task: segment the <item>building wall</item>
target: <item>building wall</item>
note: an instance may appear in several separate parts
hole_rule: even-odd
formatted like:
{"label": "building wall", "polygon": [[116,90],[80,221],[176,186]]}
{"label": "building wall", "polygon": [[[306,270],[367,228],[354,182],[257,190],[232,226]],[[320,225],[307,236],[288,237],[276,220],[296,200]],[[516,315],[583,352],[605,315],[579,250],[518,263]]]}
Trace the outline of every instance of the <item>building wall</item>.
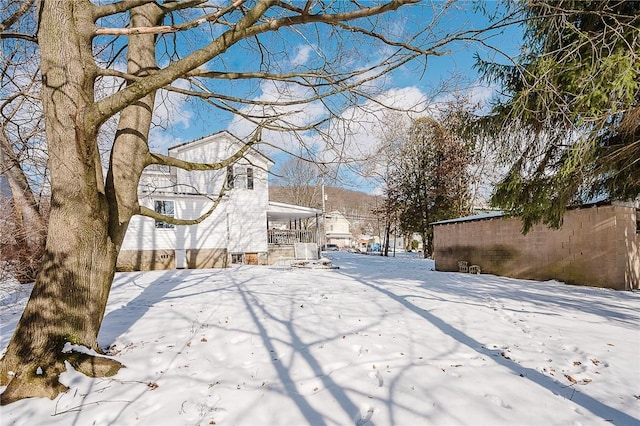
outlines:
{"label": "building wall", "polygon": [[[198,268],[224,267],[231,263],[231,253],[248,253],[252,263],[266,263],[268,249],[266,212],[268,207],[268,169],[271,164],[265,157],[250,151],[247,155],[248,159],[241,159],[233,165],[235,180],[234,188],[226,192],[222,201],[211,215],[199,224],[169,228],[156,228],[155,220],[137,215],[131,220],[121,250],[118,262],[119,269],[128,269],[138,265],[136,269]],[[214,171],[188,171],[158,167],[152,167],[143,174],[139,188],[141,204],[153,210],[155,201],[173,201],[175,217],[183,219],[195,219],[207,212],[214,202],[210,199],[195,192],[209,194],[210,198],[216,199],[226,180],[226,169]],[[236,138],[224,133],[220,133],[200,140],[170,149],[169,155],[188,161],[204,163],[215,163],[236,153],[242,145]],[[253,189],[248,186],[247,168],[251,168],[253,173]],[[167,253],[172,253],[170,262],[166,259]]]}
{"label": "building wall", "polygon": [[295,257],[294,245],[288,245],[286,246],[271,246],[268,253],[267,264],[272,265],[276,264],[283,260],[288,260],[296,258]]}
{"label": "building wall", "polygon": [[336,234],[350,234],[350,223],[340,212],[334,211],[326,215],[326,226],[325,224],[327,234],[333,233]]}
{"label": "building wall", "polygon": [[326,215],[326,221],[324,226],[326,243],[337,244],[341,248],[346,248],[351,247],[353,237],[349,230],[351,225],[348,219],[344,215],[337,211],[333,211]]}
{"label": "building wall", "polygon": [[[144,250],[197,249],[226,247],[227,235],[226,213],[227,203],[221,202],[212,215],[199,224],[187,226],[176,226],[172,228],[156,228],[155,220],[144,216],[134,216],[130,223],[121,250]],[[205,213],[213,203],[204,197],[190,196],[181,196],[169,194],[154,194],[140,199],[140,204],[153,209],[155,200],[169,200],[174,202],[175,210],[175,217],[187,219],[194,219]]]}
{"label": "building wall", "polygon": [[640,288],[640,268],[639,239],[636,230],[636,208],[617,206],[600,206],[568,211],[565,215],[563,227],[559,230],[551,230],[543,225],[536,225],[526,236],[521,233],[521,220],[513,218],[501,218],[434,225],[434,256],[437,271],[457,271],[460,260],[481,266],[482,272],[518,278],[541,280],[557,279],[567,283],[621,289]]}
{"label": "building wall", "polygon": [[[270,165],[264,157],[249,152],[248,159],[241,159],[233,164],[234,178],[234,187],[225,194],[224,209],[217,208],[211,218],[199,225],[188,227],[191,233],[197,234],[200,238],[192,237],[195,243],[187,244],[186,248],[217,247],[226,247],[229,253],[266,253],[268,249],[266,212],[268,208],[268,174],[267,170]],[[225,133],[220,133],[169,151],[171,155],[188,161],[214,163],[234,155],[242,145],[233,137]],[[226,180],[226,169],[218,171],[201,171],[189,172],[177,169],[177,179],[179,183],[187,183],[191,190],[196,187],[199,191],[217,196]],[[253,188],[249,189],[247,171],[250,167],[253,173]],[[207,209],[201,209],[202,214]],[[215,222],[215,227],[210,226]]]}
{"label": "building wall", "polygon": [[329,234],[327,234],[326,239],[326,243],[329,244],[334,244],[338,246],[340,249],[349,248],[352,246],[352,238],[347,236],[337,236]]}
{"label": "building wall", "polygon": [[216,248],[212,249],[190,249],[186,250],[186,267],[189,269],[222,268],[227,267],[229,262],[227,249],[223,248]]}
{"label": "building wall", "polygon": [[158,270],[175,269],[176,265],[175,260],[175,250],[121,250],[118,257],[116,267],[117,271],[139,271]]}

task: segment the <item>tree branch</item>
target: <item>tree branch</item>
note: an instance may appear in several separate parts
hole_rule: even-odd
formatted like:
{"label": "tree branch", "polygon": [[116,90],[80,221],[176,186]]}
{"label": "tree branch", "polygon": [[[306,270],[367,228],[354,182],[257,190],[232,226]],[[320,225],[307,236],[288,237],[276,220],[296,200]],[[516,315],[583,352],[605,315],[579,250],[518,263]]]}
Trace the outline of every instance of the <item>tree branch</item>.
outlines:
{"label": "tree branch", "polygon": [[190,171],[220,170],[234,163],[244,156],[246,153],[253,145],[261,140],[262,129],[265,125],[260,125],[253,134],[252,138],[243,145],[244,146],[231,156],[221,161],[212,164],[206,163],[196,163],[157,153],[149,153],[149,157],[147,161],[147,165],[153,165],[151,164],[171,166]]}
{"label": "tree branch", "polygon": [[150,218],[178,226],[181,225],[194,225],[202,222],[212,214],[220,203],[227,190],[224,185],[223,185],[216,199],[214,200],[212,205],[209,210],[202,215],[195,219],[182,219],[166,216],[144,206],[139,206],[138,214]]}
{"label": "tree branch", "polygon": [[86,115],[87,123],[90,127],[97,126],[130,104],[142,98],[148,94],[169,84],[193,69],[197,68],[228,49],[232,45],[242,39],[247,37],[247,31],[267,10],[271,6],[271,2],[267,0],[262,0],[242,17],[233,29],[228,30],[207,46],[192,53],[186,57],[169,65],[164,69],[152,73],[143,79],[132,84],[126,88],[95,103]]}
{"label": "tree branch", "polygon": [[[200,18],[176,25],[171,25],[148,27],[120,28],[97,28],[94,35],[124,35],[147,34],[165,34],[192,29],[204,23],[211,23],[216,21],[222,16],[241,5],[246,0],[237,0],[232,4],[214,13],[208,14]],[[192,0],[188,6],[182,3],[176,3],[174,9],[191,7],[197,4],[206,2],[206,0]]]}
{"label": "tree branch", "polygon": [[0,40],[5,39],[20,39],[32,42],[36,44],[38,43],[38,40],[36,36],[27,34],[19,33],[11,33],[3,32],[1,33],[0,34]]}
{"label": "tree branch", "polygon": [[133,8],[146,4],[154,2],[156,0],[122,0],[117,2],[109,4],[98,6],[94,6],[93,17],[94,21],[100,18],[111,15],[125,12]]}
{"label": "tree branch", "polygon": [[11,27],[14,23],[18,21],[22,15],[24,15],[33,4],[35,0],[26,0],[13,14],[1,22],[0,23],[0,36],[4,34],[7,29]]}
{"label": "tree branch", "polygon": [[[419,0],[394,0],[379,6],[360,9],[350,12],[321,15],[303,15],[270,20],[263,24],[255,24],[274,4],[278,4],[276,0],[261,0],[253,8],[245,12],[243,16],[233,28],[225,32],[210,44],[182,59],[177,61],[120,91],[97,102],[87,116],[88,120],[99,124],[129,104],[185,75],[220,54],[239,41],[266,32],[271,32],[283,27],[314,22],[332,24],[341,21],[345,21],[372,16],[395,10],[403,6],[415,3]],[[338,93],[348,88],[342,88],[331,93]],[[397,66],[389,67],[389,70],[396,68]],[[400,62],[406,63],[408,59]],[[427,50],[420,53],[428,53]]]}
{"label": "tree branch", "polygon": [[381,63],[363,72],[357,72],[352,75],[357,76],[361,74],[365,75],[378,68],[385,67],[377,72],[363,79],[348,83],[343,84],[347,79],[340,82],[335,82],[331,81],[325,85],[332,87],[337,86],[332,90],[325,93],[321,93],[317,92],[312,96],[306,98],[287,101],[281,100],[272,101],[252,100],[241,98],[215,93],[198,92],[191,90],[172,87],[168,90],[187,95],[202,98],[214,98],[231,102],[263,106],[291,106],[307,104],[346,91],[353,90],[359,86],[376,79],[416,58],[416,54],[412,54],[401,59],[393,63]]}

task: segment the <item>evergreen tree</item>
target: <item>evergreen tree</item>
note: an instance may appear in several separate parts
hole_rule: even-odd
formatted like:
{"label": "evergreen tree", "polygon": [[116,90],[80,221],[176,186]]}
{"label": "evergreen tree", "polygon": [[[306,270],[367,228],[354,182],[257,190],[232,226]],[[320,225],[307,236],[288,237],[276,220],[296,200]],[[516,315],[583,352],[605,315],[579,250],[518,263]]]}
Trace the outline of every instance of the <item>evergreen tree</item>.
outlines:
{"label": "evergreen tree", "polygon": [[514,158],[508,174],[498,186],[492,200],[493,204],[522,217],[525,233],[533,224],[541,221],[552,227],[560,227],[565,207],[597,198],[629,199],[637,197],[640,192],[640,11],[640,2],[624,1],[529,1],[512,3],[510,7],[521,8],[525,16],[525,42],[518,60],[513,66],[478,61],[479,69],[486,79],[503,84],[506,96],[495,106],[493,115],[481,121],[483,128],[502,142],[504,151]]}

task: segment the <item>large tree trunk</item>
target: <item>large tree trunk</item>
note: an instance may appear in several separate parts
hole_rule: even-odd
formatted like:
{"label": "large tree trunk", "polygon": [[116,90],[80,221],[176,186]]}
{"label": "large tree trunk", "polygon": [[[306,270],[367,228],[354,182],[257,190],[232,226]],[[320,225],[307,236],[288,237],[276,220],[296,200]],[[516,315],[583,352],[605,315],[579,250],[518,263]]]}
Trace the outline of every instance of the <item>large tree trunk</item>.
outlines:
{"label": "large tree trunk", "polygon": [[4,404],[23,398],[36,396],[55,397],[63,387],[58,380],[59,373],[64,370],[63,360],[68,359],[84,372],[103,375],[113,371],[117,363],[101,358],[79,360],[77,355],[62,354],[64,343],[79,344],[98,351],[97,337],[113,277],[118,245],[108,236],[109,212],[97,148],[96,129],[86,128],[83,115],[86,107],[93,102],[95,67],[91,54],[92,21],[89,4],[80,0],[44,0],[41,6],[41,18],[38,36],[41,50],[41,67],[43,79],[42,97],[46,121],[52,196],[45,257],[31,296],[0,365],[0,383],[8,385],[0,400]]}
{"label": "large tree trunk", "polygon": [[[114,144],[111,152],[110,167],[107,175],[106,194],[110,207],[110,216],[109,233],[119,246],[123,239],[129,222],[133,214],[138,211],[138,194],[137,189],[141,174],[149,160],[149,151],[148,136],[151,123],[156,92],[152,92],[135,103],[126,107],[121,113]],[[140,34],[129,37],[128,62],[128,73],[140,77],[147,76],[158,68],[155,56],[155,36],[150,34]],[[162,23],[163,12],[154,2],[131,10],[130,25],[134,27],[151,27]]]}
{"label": "large tree trunk", "polygon": [[[104,358],[62,354],[61,350],[66,342],[83,345],[99,352],[97,338],[115,271],[118,253],[130,219],[138,210],[137,187],[140,175],[149,161],[148,136],[156,93],[150,94],[122,111],[113,149],[106,187],[103,182],[96,137],[97,129],[87,127],[83,119],[83,111],[93,100],[95,65],[91,57],[91,19],[88,10],[85,16],[78,6],[87,8],[85,1],[44,1],[39,37],[41,41],[45,109],[52,184],[52,203],[44,264],[31,296],[1,364],[0,383],[10,383],[1,397],[1,404],[32,396],[55,397],[64,387],[58,382],[58,375],[64,368],[62,361],[66,359],[83,372],[93,376],[114,374],[122,365]],[[156,69],[153,35],[130,36],[128,72],[139,76],[146,75]],[[131,26],[154,26],[162,21],[162,10],[152,3],[131,10]]]}

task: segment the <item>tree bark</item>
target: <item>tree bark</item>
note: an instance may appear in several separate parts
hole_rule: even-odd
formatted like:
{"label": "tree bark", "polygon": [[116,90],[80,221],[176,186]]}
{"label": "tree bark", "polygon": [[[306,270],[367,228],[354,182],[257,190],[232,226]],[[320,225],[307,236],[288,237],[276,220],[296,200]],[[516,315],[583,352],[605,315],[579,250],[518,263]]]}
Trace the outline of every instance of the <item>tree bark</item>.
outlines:
{"label": "tree bark", "polygon": [[[86,107],[93,102],[95,70],[91,48],[92,21],[90,3],[82,0],[44,0],[41,4],[41,21],[38,35],[41,51],[41,67],[43,79],[42,97],[46,120],[52,200],[45,255],[31,296],[0,365],[0,383],[8,385],[0,399],[2,405],[23,398],[36,396],[53,398],[64,388],[57,378],[64,368],[62,348],[66,342],[83,345],[98,352],[97,338],[113,277],[118,245],[108,235],[109,212],[102,181],[102,173],[97,150],[96,129],[85,126],[83,116]],[[96,374],[112,373],[117,363],[103,359],[89,367]],[[76,365],[81,366],[76,356],[72,357]]]}
{"label": "tree bark", "polygon": [[[126,107],[121,113],[114,143],[111,154],[110,167],[107,175],[106,192],[110,210],[109,233],[118,244],[118,251],[131,218],[139,209],[137,188],[142,171],[151,161],[149,150],[148,139],[152,118],[156,92],[154,91],[135,103]],[[155,34],[140,34],[129,37],[128,62],[128,73],[139,77],[148,76],[158,68],[155,56]],[[131,10],[131,27],[152,27],[162,23],[163,12],[154,2]]]}
{"label": "tree bark", "polygon": [[[43,91],[52,185],[52,204],[44,265],[1,365],[0,382],[10,384],[0,398],[2,404],[33,396],[55,397],[63,388],[57,377],[64,370],[63,359],[90,376],[113,374],[122,366],[115,361],[98,357],[90,359],[78,354],[62,354],[61,350],[66,342],[83,345],[98,352],[97,338],[115,271],[118,253],[130,219],[138,211],[137,184],[144,167],[149,164],[148,138],[155,96],[153,92],[122,111],[112,153],[105,188],[97,148],[97,129],[86,126],[82,114],[93,101],[95,68],[91,53],[92,20],[90,14],[78,11],[88,5],[83,1],[68,2],[44,1],[41,21],[53,23],[41,26],[40,36],[42,54]],[[130,36],[128,54],[128,73],[138,76],[148,75],[157,68],[154,50],[154,34]],[[152,27],[162,22],[162,11],[154,2],[131,10],[131,25]]]}

